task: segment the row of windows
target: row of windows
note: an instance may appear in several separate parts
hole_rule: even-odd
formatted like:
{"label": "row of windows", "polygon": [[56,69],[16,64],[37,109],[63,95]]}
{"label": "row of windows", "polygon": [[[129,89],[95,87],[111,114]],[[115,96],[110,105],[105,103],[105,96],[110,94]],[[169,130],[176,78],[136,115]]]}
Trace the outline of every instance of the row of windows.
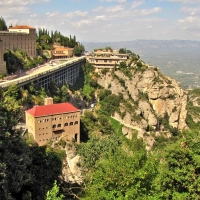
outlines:
{"label": "row of windows", "polygon": [[[41,135],[45,135],[45,133],[41,134],[38,135],[40,136]],[[47,132],[46,134],[48,134]]]}
{"label": "row of windows", "polygon": [[[39,120],[36,122],[40,123],[44,122],[44,123],[49,121],[49,119],[42,119],[44,120]],[[55,118],[57,117],[53,118],[52,117],[52,121],[56,120],[54,121],[58,120],[61,120],[62,118],[61,117]],[[77,115],[72,115],[74,116],[67,116],[66,119],[77,117]]]}
{"label": "row of windows", "polygon": [[48,141],[50,139],[44,139],[42,140],[38,140],[41,142],[42,141],[46,141],[44,140]]}
{"label": "row of windows", "polygon": [[[52,127],[54,129],[57,127],[58,128],[62,127],[61,126],[61,124],[59,124],[56,126],[55,123]],[[76,125],[78,124],[78,121],[73,122],[75,123],[71,122],[70,121],[69,126],[72,126],[73,124]],[[68,126],[68,123],[65,123],[64,126]]]}
{"label": "row of windows", "polygon": [[[78,136],[77,132],[74,136],[75,141],[77,142],[78,140]],[[46,140],[47,141],[51,139],[51,138],[48,139],[39,140],[41,143],[41,141],[45,141]],[[56,140],[60,138],[61,137],[54,137],[56,138],[52,137],[52,139],[55,139]]]}
{"label": "row of windows", "polygon": [[39,120],[37,121],[38,123],[47,122],[50,120],[48,119],[42,119],[44,120]]}
{"label": "row of windows", "polygon": [[55,137],[53,137],[48,139],[39,140],[40,142],[43,141],[47,141],[53,139],[57,140],[58,139],[60,138],[58,137],[53,138]]}
{"label": "row of windows", "polygon": [[[44,130],[45,128],[43,127],[44,128],[39,128],[39,130],[43,130],[42,129]],[[47,127],[46,127],[47,130],[49,128]]]}

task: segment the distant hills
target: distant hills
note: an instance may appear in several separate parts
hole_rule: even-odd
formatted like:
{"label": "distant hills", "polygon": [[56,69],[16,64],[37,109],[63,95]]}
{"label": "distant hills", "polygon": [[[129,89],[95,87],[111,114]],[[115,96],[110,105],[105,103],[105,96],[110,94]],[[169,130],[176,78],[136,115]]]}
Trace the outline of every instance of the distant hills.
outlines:
{"label": "distant hills", "polygon": [[184,40],[134,40],[132,41],[110,42],[105,43],[101,42],[96,43],[92,42],[84,42],[82,43],[87,51],[91,51],[96,48],[102,48],[108,46],[112,47],[114,49],[125,48],[130,50],[135,53],[140,55],[141,59],[147,63],[151,64],[160,68],[164,74],[174,78],[179,82],[183,88],[196,88],[200,87],[200,41]]}
{"label": "distant hills", "polygon": [[168,52],[169,51],[173,51],[171,52],[178,51],[186,51],[186,53],[189,49],[192,50],[197,51],[195,50],[200,50],[200,41],[182,40],[134,40],[132,41],[127,41],[113,42],[109,42],[105,43],[101,42],[96,43],[92,42],[83,42],[83,46],[84,45],[86,50],[91,51],[95,48],[101,48],[107,46],[111,46],[113,49],[126,48],[136,53],[140,53],[152,50],[155,51],[160,51],[160,50]]}

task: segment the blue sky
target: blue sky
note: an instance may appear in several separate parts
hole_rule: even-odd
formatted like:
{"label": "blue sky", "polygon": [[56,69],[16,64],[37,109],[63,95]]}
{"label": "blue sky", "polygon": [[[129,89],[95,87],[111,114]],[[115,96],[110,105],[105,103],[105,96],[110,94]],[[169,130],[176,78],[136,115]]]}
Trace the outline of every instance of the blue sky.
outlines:
{"label": "blue sky", "polygon": [[191,40],[200,40],[200,0],[125,0],[0,0],[0,14],[5,20],[8,26],[11,25],[29,25],[38,28],[46,28],[49,30],[59,30],[64,36],[76,35],[78,41],[83,42],[104,42],[127,41],[139,39],[151,39],[168,40],[172,39]]}

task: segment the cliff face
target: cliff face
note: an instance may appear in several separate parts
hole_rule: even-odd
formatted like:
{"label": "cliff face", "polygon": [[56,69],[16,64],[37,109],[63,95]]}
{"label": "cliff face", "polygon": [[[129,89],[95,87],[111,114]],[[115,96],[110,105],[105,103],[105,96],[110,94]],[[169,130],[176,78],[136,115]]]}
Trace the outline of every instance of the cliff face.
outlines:
{"label": "cliff face", "polygon": [[[157,131],[158,127],[160,131],[165,131],[164,127],[159,125],[159,119],[167,116],[169,125],[180,130],[187,128],[185,121],[187,113],[186,107],[187,103],[187,96],[186,92],[182,89],[176,81],[170,78],[163,75],[157,68],[150,66],[146,66],[141,70],[130,70],[133,75],[131,79],[124,75],[124,74],[121,70],[115,71],[115,75],[111,72],[107,72],[104,76],[103,74],[97,79],[98,83],[106,89],[111,90],[113,94],[119,95],[121,93],[126,101],[127,99],[131,104],[133,109],[127,110],[123,104],[120,105],[120,111],[125,113],[123,119],[119,113],[115,113],[113,117],[122,123],[128,128],[135,129],[142,134],[150,127]],[[121,80],[125,80],[123,85]],[[125,130],[127,131],[127,135],[129,131]]]}

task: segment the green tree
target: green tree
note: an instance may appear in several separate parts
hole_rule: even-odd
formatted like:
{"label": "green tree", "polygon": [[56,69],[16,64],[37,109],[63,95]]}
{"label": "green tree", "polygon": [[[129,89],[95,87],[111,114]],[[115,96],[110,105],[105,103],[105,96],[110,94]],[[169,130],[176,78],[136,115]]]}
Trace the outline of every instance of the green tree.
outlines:
{"label": "green tree", "polygon": [[5,21],[3,17],[0,17],[0,31],[4,31],[7,30],[6,22]]}
{"label": "green tree", "polygon": [[119,53],[124,54],[126,54],[126,48],[120,48],[119,51]]}
{"label": "green tree", "polygon": [[83,45],[81,44],[79,44],[75,46],[74,49],[74,55],[77,56],[81,56],[84,51],[85,50]]}
{"label": "green tree", "polygon": [[200,136],[199,131],[193,131],[191,132],[184,132],[184,138],[178,139],[174,144],[168,145],[162,150],[158,151],[158,156],[161,161],[158,170],[158,174],[154,181],[153,185],[155,194],[155,199],[199,199],[200,195],[200,183],[199,179],[200,169]]}
{"label": "green tree", "polygon": [[64,196],[63,194],[59,195],[59,186],[58,186],[56,181],[55,181],[52,189],[48,191],[46,195],[46,199],[44,200],[63,200]]}

